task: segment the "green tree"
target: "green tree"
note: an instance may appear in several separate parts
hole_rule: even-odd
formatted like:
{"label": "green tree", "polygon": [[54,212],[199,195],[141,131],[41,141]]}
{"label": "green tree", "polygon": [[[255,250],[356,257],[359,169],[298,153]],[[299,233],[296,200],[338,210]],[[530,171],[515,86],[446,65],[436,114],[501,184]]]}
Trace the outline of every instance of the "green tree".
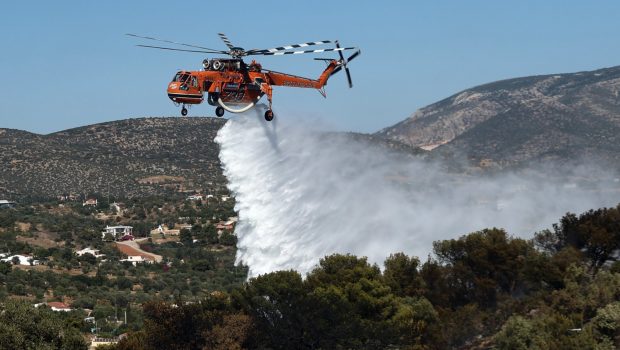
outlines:
{"label": "green tree", "polygon": [[237,243],[237,236],[227,231],[224,231],[220,237],[219,239],[219,243],[223,245],[231,246],[235,246]]}
{"label": "green tree", "polygon": [[146,332],[142,331],[136,332],[130,332],[127,336],[120,340],[118,344],[112,350],[147,350],[146,346],[147,342],[147,336]]}
{"label": "green tree", "polygon": [[215,226],[210,224],[211,225],[207,225],[204,229],[206,239],[209,244],[215,244],[219,242],[218,234]]}
{"label": "green tree", "polygon": [[398,309],[391,321],[396,329],[396,333],[400,339],[402,345],[414,348],[424,348],[428,347],[439,348],[447,348],[446,343],[442,334],[441,323],[438,313],[427,299],[423,298],[416,299],[412,298],[404,298],[398,305]]}
{"label": "green tree", "polygon": [[245,348],[244,345],[246,342],[250,332],[253,328],[252,320],[249,316],[242,313],[235,313],[231,314],[225,314],[222,318],[221,322],[217,323],[211,328],[204,331],[203,336],[206,341],[205,349],[220,350],[240,350]]}
{"label": "green tree", "polygon": [[146,349],[165,349],[176,350],[199,349],[203,346],[204,340],[201,336],[203,320],[202,319],[203,315],[198,304],[180,305],[173,306],[159,301],[154,301],[144,304],[143,309],[145,318],[144,323],[144,330],[146,334]]}
{"label": "green tree", "polygon": [[612,341],[615,341],[615,346],[620,346],[620,302],[616,301],[607,305],[604,307],[597,310],[597,315],[591,321],[596,332]]}
{"label": "green tree", "polygon": [[497,292],[512,293],[518,289],[522,292],[524,285],[523,273],[526,259],[529,255],[537,254],[532,244],[522,239],[509,238],[504,230],[494,228],[471,233],[456,240],[449,240],[434,242],[433,247],[439,261],[450,267],[450,275],[448,279],[451,292],[451,306],[458,306],[473,302],[487,306],[494,306],[497,299]]}
{"label": "green tree", "polygon": [[509,319],[502,327],[501,331],[495,336],[495,341],[497,349],[502,350],[528,350],[545,349],[544,345],[545,343],[544,336],[539,333],[539,329],[530,321],[520,316],[514,316]]}
{"label": "green tree", "polygon": [[403,253],[397,253],[395,254],[391,254],[384,262],[385,269],[383,275],[386,283],[396,295],[403,296],[418,296],[423,294],[424,290],[424,281],[418,271],[419,259],[415,257],[409,257]]}
{"label": "green tree", "polygon": [[181,242],[182,242],[185,244],[191,244],[193,239],[191,231],[188,229],[181,229],[179,237]]}
{"label": "green tree", "polygon": [[244,309],[254,320],[257,329],[252,340],[253,347],[260,348],[287,349],[300,349],[308,347],[304,343],[305,328],[308,323],[306,317],[307,306],[305,302],[306,291],[300,274],[294,271],[280,271],[259,276],[248,281],[247,286],[238,292],[235,297],[236,303]]}
{"label": "green tree", "polygon": [[557,252],[564,248],[569,246],[581,251],[584,251],[595,271],[599,269],[606,261],[610,259],[611,255],[615,250],[620,248],[620,204],[614,208],[604,208],[596,210],[590,210],[578,216],[572,213],[568,213],[560,219],[559,223],[553,225],[554,231],[544,231],[536,234],[535,239],[538,246],[552,252]]}
{"label": "green tree", "polygon": [[0,262],[0,274],[4,275],[8,274],[11,270],[12,269],[11,264],[12,263],[4,262]]}
{"label": "green tree", "polygon": [[399,343],[397,339],[398,331],[393,321],[396,315],[400,301],[391,291],[390,287],[385,283],[378,266],[369,264],[366,258],[360,258],[350,255],[343,255],[335,254],[321,259],[318,267],[308,274],[306,281],[307,287],[310,291],[308,304],[310,306],[308,314],[311,320],[316,320],[312,327],[311,339],[318,341],[318,348],[383,348]]}
{"label": "green tree", "polygon": [[61,316],[46,308],[36,308],[24,302],[18,301],[6,301],[0,308],[0,349],[4,350],[25,349],[55,349],[78,350],[87,349],[87,345],[84,340],[78,329],[69,323],[63,322]]}

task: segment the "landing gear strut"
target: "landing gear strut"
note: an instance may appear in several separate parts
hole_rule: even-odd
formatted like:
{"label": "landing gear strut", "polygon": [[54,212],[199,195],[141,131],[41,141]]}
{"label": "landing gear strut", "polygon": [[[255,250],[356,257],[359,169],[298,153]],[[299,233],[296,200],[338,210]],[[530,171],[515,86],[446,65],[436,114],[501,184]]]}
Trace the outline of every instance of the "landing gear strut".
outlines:
{"label": "landing gear strut", "polygon": [[222,117],[224,115],[225,111],[223,107],[219,106],[217,107],[215,112],[216,112],[217,117]]}
{"label": "landing gear strut", "polygon": [[186,107],[184,106],[183,105],[181,112],[182,116],[186,116],[188,113],[188,111]]}
{"label": "landing gear strut", "polygon": [[266,121],[272,121],[274,117],[274,114],[272,110],[270,109],[265,112],[264,117]]}

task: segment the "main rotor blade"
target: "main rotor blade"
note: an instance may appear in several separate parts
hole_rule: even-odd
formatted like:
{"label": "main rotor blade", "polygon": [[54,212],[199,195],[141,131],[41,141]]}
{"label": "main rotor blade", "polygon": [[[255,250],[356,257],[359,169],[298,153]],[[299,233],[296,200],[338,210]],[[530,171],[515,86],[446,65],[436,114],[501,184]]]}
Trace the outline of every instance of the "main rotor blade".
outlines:
{"label": "main rotor blade", "polygon": [[196,50],[180,49],[164,47],[155,46],[143,45],[137,45],[135,46],[141,47],[158,49],[167,50],[178,51],[189,52],[206,53],[210,53],[227,54],[227,52],[225,51],[216,51]]}
{"label": "main rotor blade", "polygon": [[324,41],[307,42],[305,43],[295,44],[267,49],[253,49],[248,51],[249,54],[255,53],[272,52],[288,50],[305,47],[317,45],[321,45],[333,42],[329,40],[322,40]]}
{"label": "main rotor blade", "polygon": [[250,53],[247,55],[281,55],[296,54],[315,53],[337,51],[349,50],[356,49],[355,47],[348,47],[346,48],[340,48],[320,49],[312,50],[296,51],[292,51],[270,52],[266,52]]}
{"label": "main rotor blade", "polygon": [[232,49],[234,47],[230,41],[225,34],[221,33],[217,33],[229,49]]}
{"label": "main rotor blade", "polygon": [[217,50],[205,47],[194,45],[176,42],[167,40],[150,37],[126,33],[125,35],[144,39],[157,41],[169,43],[179,45],[207,50],[217,51]]}

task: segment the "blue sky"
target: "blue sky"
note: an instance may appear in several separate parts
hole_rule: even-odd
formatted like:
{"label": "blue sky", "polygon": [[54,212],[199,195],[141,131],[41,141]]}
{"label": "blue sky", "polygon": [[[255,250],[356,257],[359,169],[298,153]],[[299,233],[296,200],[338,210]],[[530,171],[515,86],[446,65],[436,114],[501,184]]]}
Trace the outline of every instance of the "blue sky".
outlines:
{"label": "blue sky", "polygon": [[[417,109],[475,85],[511,77],[597,69],[620,64],[620,1],[477,1],[341,1],[337,2],[307,1],[59,1],[13,1],[2,4],[0,14],[0,76],[4,79],[0,92],[0,128],[14,128],[40,133],[47,133],[84,125],[132,117],[180,115],[179,109],[170,102],[165,93],[166,85],[178,68],[199,70],[203,55],[143,49],[132,46],[143,42],[122,35],[130,32],[216,48],[225,48],[215,33],[224,31],[235,44],[247,48],[263,48],[315,40],[338,39],[345,45],[360,46],[363,54],[350,65],[355,87],[348,90],[344,74],[335,75],[327,87],[328,98],[324,99],[315,91],[306,89],[276,88],[273,108],[279,117],[296,116],[322,119],[338,130],[373,132],[406,118]],[[313,55],[260,58],[265,68],[316,78],[323,69],[323,63],[312,60]],[[190,115],[214,116],[213,107],[206,104],[192,107]]]}

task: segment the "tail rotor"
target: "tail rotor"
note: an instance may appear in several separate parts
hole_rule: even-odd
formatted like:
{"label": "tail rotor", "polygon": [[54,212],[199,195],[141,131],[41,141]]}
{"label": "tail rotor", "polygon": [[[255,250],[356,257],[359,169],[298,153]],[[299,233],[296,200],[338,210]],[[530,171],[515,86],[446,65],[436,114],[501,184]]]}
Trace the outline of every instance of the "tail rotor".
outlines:
{"label": "tail rotor", "polygon": [[[351,75],[347,64],[355,58],[361,54],[361,50],[358,50],[353,53],[349,58],[345,59],[342,50],[338,50],[341,65],[340,65],[330,74],[333,75],[340,71],[344,67],[346,74],[349,86],[351,89],[353,86]],[[341,49],[338,41],[336,40],[335,42],[337,49]]]}

